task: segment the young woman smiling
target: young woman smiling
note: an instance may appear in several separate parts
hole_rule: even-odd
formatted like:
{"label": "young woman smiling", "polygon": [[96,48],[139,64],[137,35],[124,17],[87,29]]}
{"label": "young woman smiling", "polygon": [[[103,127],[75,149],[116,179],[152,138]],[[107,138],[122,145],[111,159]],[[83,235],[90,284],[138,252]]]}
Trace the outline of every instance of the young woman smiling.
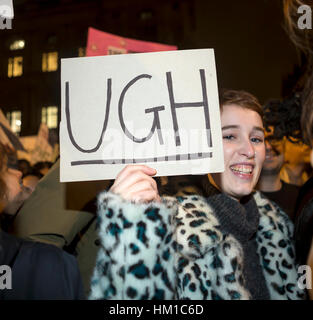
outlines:
{"label": "young woman smiling", "polygon": [[256,98],[247,92],[239,91],[224,91],[220,98],[225,171],[198,177],[176,177],[170,178],[164,192],[159,191],[153,177],[155,170],[143,165],[126,166],[117,177],[109,192],[103,192],[99,197],[99,209],[100,235],[102,243],[91,284],[91,299],[292,299],[303,299],[306,295],[297,285],[298,277],[294,260],[294,246],[291,238],[293,225],[285,214],[259,193],[254,191],[265,157],[264,133],[262,119],[262,109]]}

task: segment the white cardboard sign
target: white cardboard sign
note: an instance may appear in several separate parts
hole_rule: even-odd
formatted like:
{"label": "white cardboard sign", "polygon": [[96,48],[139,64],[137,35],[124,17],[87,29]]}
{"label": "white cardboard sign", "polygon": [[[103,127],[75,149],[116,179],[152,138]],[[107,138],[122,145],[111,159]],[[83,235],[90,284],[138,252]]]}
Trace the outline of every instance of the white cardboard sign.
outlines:
{"label": "white cardboard sign", "polygon": [[61,182],[110,179],[114,179],[126,164],[145,164],[156,169],[159,176],[191,174],[204,174],[210,172],[222,172],[224,167],[221,128],[215,62],[213,49],[175,51],[62,59],[61,76],[62,96],[61,101],[62,109],[60,129],[60,154],[61,159],[60,176]]}

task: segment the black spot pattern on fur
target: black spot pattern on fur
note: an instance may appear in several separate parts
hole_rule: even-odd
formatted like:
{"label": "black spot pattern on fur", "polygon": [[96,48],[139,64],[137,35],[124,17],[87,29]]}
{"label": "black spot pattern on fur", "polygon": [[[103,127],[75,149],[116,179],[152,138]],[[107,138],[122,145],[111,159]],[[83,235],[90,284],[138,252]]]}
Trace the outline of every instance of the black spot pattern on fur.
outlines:
{"label": "black spot pattern on fur", "polygon": [[133,255],[140,253],[139,252],[139,248],[136,244],[132,243],[128,246],[130,246],[131,252]]}
{"label": "black spot pattern on fur", "polygon": [[163,270],[163,268],[160,261],[160,257],[158,255],[157,260],[154,266],[152,272],[154,276],[155,274],[155,276],[162,272]]}
{"label": "black spot pattern on fur", "polygon": [[111,283],[109,287],[108,288],[108,289],[105,290],[104,295],[104,299],[105,299],[109,296],[114,295],[112,296],[116,295],[116,289]]}
{"label": "black spot pattern on fur", "polygon": [[275,271],[269,268],[270,262],[270,260],[263,258],[263,266],[265,271],[271,275],[274,275],[275,273]]}
{"label": "black spot pattern on fur", "polygon": [[238,263],[237,258],[233,258],[232,260],[231,258],[231,264],[233,271],[237,271],[236,270],[238,266]]}
{"label": "black spot pattern on fur", "polygon": [[203,219],[197,219],[199,220],[194,220],[188,224],[190,225],[190,226],[194,228],[198,227],[205,223],[205,220]]}
{"label": "black spot pattern on fur", "polygon": [[140,298],[140,300],[148,300],[149,298],[149,290],[150,289],[146,288],[145,292]]}
{"label": "black spot pattern on fur", "polygon": [[263,231],[263,235],[265,239],[272,240],[273,234],[273,233],[269,231],[265,231],[264,233]]}
{"label": "black spot pattern on fur", "polygon": [[162,257],[165,261],[169,261],[168,260],[170,256],[170,252],[169,249],[168,249],[164,251],[162,255]]}
{"label": "black spot pattern on fur", "polygon": [[202,280],[200,279],[199,278],[200,284],[200,290],[203,296],[203,300],[206,300],[208,295],[208,291],[205,287]]}
{"label": "black spot pattern on fur", "polygon": [[215,269],[222,268],[224,267],[222,260],[217,256],[219,255],[215,255],[211,264],[211,267]]}
{"label": "black spot pattern on fur", "polygon": [[295,285],[290,283],[288,283],[286,287],[286,289],[289,293],[293,293]]}
{"label": "black spot pattern on fur", "polygon": [[176,241],[174,240],[171,244],[172,247],[174,251],[177,251],[177,247],[178,245]]}
{"label": "black spot pattern on fur", "polygon": [[162,216],[159,213],[159,208],[156,208],[150,207],[146,209],[144,213],[147,217],[149,220],[154,221],[154,222],[158,220],[162,220]]}
{"label": "black spot pattern on fur", "polygon": [[280,240],[278,244],[280,246],[278,247],[285,248],[287,245],[286,241],[282,239],[283,240]]}
{"label": "black spot pattern on fur", "polygon": [[201,230],[201,232],[206,234],[208,236],[214,241],[218,238],[218,236],[216,232],[212,230],[208,229],[204,229],[206,230]]}
{"label": "black spot pattern on fur", "polygon": [[240,293],[236,291],[232,290],[227,290],[229,296],[231,300],[239,300],[241,297]]}
{"label": "black spot pattern on fur", "polygon": [[262,247],[260,251],[261,255],[264,257],[265,257],[267,253],[267,249],[264,247]]}
{"label": "black spot pattern on fur", "polygon": [[293,259],[295,257],[294,252],[291,246],[290,245],[287,249],[288,255]]}
{"label": "black spot pattern on fur", "polygon": [[119,212],[118,218],[120,218],[122,220],[123,224],[123,228],[127,229],[128,228],[132,227],[133,225],[133,223],[132,223],[126,219],[122,212],[121,208],[120,210],[120,214]]}
{"label": "black spot pattern on fur", "polygon": [[112,208],[107,208],[106,212],[105,213],[106,217],[108,218],[112,218],[114,213],[114,212]]}
{"label": "black spot pattern on fur", "polygon": [[220,276],[218,275],[217,274],[216,280],[216,284],[217,286],[221,286]]}
{"label": "black spot pattern on fur", "polygon": [[118,273],[121,278],[124,279],[125,279],[125,267],[124,266],[120,268]]}
{"label": "black spot pattern on fur", "polygon": [[141,221],[137,223],[137,239],[138,239],[146,245],[147,248],[148,246],[148,238],[146,236],[146,223],[145,223],[142,221]]}
{"label": "black spot pattern on fur", "polygon": [[168,234],[165,240],[165,244],[171,243],[170,242],[172,239],[172,234],[170,234],[172,233]]}
{"label": "black spot pattern on fur", "polygon": [[198,210],[192,210],[192,213],[197,217],[207,217],[206,213]]}
{"label": "black spot pattern on fur", "polygon": [[195,262],[191,269],[194,271],[196,277],[199,278],[201,274],[201,270],[197,264]]}
{"label": "black spot pattern on fur", "polygon": [[180,257],[178,261],[178,273],[181,273],[184,269],[189,263],[189,260],[183,257]]}
{"label": "black spot pattern on fur", "polygon": [[200,243],[199,238],[197,235],[193,234],[191,235],[187,238],[188,242],[188,246],[191,247],[199,248],[200,247]]}
{"label": "black spot pattern on fur", "polygon": [[273,243],[268,243],[268,246],[270,246],[275,249],[277,248],[275,244]]}
{"label": "black spot pattern on fur", "polygon": [[223,300],[221,296],[217,294],[214,290],[211,290],[212,300]]}
{"label": "black spot pattern on fur", "polygon": [[284,295],[285,294],[285,290],[284,286],[278,286],[278,284],[273,282],[274,283],[271,283],[272,288],[281,295]]}
{"label": "black spot pattern on fur", "polygon": [[158,227],[155,228],[155,234],[161,238],[161,239],[165,239],[164,238],[167,233],[167,227],[165,223],[162,223],[162,225]]}
{"label": "black spot pattern on fur", "polygon": [[183,207],[187,209],[195,208],[196,206],[192,203],[186,203],[186,205],[185,203]]}
{"label": "black spot pattern on fur", "polygon": [[128,272],[133,274],[136,278],[140,279],[149,278],[150,276],[150,272],[149,270],[143,262],[143,260],[140,260],[139,262],[129,267]]}
{"label": "black spot pattern on fur", "polygon": [[205,282],[207,287],[211,287],[212,284],[210,280],[206,280],[206,282]]}
{"label": "black spot pattern on fur", "polygon": [[166,271],[164,270],[163,270],[161,279],[162,279],[163,282],[169,290],[173,291],[172,286],[171,288],[171,284],[170,282]]}
{"label": "black spot pattern on fur", "polygon": [[223,252],[224,255],[227,256],[228,256],[227,252],[231,247],[229,243],[224,243],[222,248]]}
{"label": "black spot pattern on fur", "polygon": [[155,288],[154,297],[153,295],[152,300],[164,300],[165,297],[165,293],[163,289],[161,289]]}
{"label": "black spot pattern on fur", "polygon": [[189,283],[191,279],[191,277],[189,273],[186,273],[183,278],[183,288],[185,288]]}
{"label": "black spot pattern on fur", "polygon": [[196,288],[196,287],[195,283],[192,282],[189,286],[189,290],[193,292],[195,292]]}
{"label": "black spot pattern on fur", "polygon": [[283,234],[284,230],[284,226],[280,223],[277,224],[279,229]]}
{"label": "black spot pattern on fur", "polygon": [[236,280],[235,275],[233,272],[224,276],[225,281],[229,283],[234,283]]}
{"label": "black spot pattern on fur", "polygon": [[276,262],[277,268],[277,269],[279,272],[279,274],[283,280],[286,280],[287,278],[287,274],[285,273],[279,268],[278,263],[279,262]]}
{"label": "black spot pattern on fur", "polygon": [[110,223],[107,228],[107,230],[109,233],[117,238],[118,234],[122,232],[122,231],[118,224],[114,223]]}
{"label": "black spot pattern on fur", "polygon": [[128,297],[133,299],[134,298],[135,298],[137,294],[137,290],[131,287],[128,287],[126,293]]}
{"label": "black spot pattern on fur", "polygon": [[287,264],[289,263],[284,259],[283,258],[282,265],[282,266],[286,268],[291,270],[292,269],[292,265],[291,264]]}

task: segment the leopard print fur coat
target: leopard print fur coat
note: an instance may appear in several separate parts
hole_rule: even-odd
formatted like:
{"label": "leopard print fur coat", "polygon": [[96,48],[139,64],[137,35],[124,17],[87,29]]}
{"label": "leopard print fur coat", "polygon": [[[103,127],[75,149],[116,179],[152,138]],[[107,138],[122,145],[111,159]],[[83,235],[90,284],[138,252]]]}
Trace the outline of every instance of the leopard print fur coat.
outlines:
{"label": "leopard print fur coat", "polygon": [[[251,296],[245,285],[243,273],[243,251],[238,241],[231,234],[223,234],[209,199],[195,194],[187,188],[174,197],[163,197],[162,203],[138,204],[123,200],[120,196],[105,191],[98,197],[99,215],[99,234],[102,242],[91,282],[91,290],[90,299],[170,299],[249,300]],[[292,240],[293,226],[287,215],[281,211],[259,192],[255,192],[254,196],[260,215],[260,219],[257,235],[258,254],[271,299],[305,299],[305,293],[297,285],[298,276],[295,261],[294,245]]]}

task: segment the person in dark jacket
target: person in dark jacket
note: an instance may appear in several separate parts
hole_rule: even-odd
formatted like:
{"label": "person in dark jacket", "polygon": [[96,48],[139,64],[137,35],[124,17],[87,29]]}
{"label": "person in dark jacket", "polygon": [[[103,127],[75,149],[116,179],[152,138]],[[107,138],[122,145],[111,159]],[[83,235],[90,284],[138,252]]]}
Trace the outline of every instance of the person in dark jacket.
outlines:
{"label": "person in dark jacket", "polygon": [[[19,300],[23,299],[28,300],[46,300],[85,299],[80,273],[75,258],[55,246],[19,239],[6,233],[0,227],[0,300]],[[22,173],[11,166],[4,147],[0,144],[0,213],[15,214],[27,196],[28,190],[21,184]]]}

